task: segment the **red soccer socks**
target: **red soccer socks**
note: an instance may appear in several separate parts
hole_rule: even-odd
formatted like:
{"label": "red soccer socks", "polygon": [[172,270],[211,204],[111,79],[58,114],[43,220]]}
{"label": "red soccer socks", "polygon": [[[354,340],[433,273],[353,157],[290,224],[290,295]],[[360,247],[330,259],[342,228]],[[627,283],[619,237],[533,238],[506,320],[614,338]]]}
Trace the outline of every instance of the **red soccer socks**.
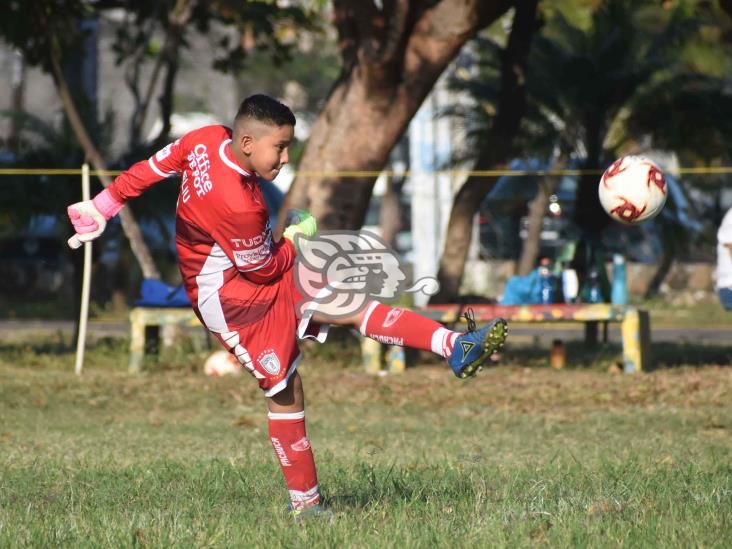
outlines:
{"label": "red soccer socks", "polygon": [[302,509],[319,503],[320,497],[318,490],[316,469],[312,452],[305,428],[304,411],[295,413],[277,413],[269,412],[268,421],[270,438],[281,467],[290,494],[293,510]]}
{"label": "red soccer socks", "polygon": [[360,333],[381,343],[409,347],[433,352],[444,357],[449,357],[452,352],[453,345],[458,333],[446,329],[439,323],[406,309],[389,307],[374,301],[367,306],[360,328]]}

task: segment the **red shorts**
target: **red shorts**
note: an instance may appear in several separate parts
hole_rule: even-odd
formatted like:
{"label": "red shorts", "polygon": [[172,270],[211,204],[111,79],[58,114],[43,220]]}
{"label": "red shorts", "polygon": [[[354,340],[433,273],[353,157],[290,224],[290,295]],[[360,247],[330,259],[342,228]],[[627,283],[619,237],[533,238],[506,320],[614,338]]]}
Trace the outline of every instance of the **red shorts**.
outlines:
{"label": "red shorts", "polygon": [[290,269],[279,279],[277,296],[266,311],[253,322],[248,322],[243,326],[238,326],[227,318],[229,333],[213,333],[231,353],[235,355],[244,368],[254,376],[267,397],[273,396],[285,388],[290,377],[294,373],[301,358],[297,338],[314,338],[323,343],[327,334],[327,326],[322,326],[313,322],[300,322],[295,306],[301,301],[301,296],[293,279],[294,269]]}

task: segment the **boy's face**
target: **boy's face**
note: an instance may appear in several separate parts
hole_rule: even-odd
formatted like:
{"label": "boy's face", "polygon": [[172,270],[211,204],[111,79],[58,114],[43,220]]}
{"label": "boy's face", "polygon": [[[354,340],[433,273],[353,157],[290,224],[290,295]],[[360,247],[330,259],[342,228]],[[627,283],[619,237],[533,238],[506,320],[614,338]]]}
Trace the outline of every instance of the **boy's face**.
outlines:
{"label": "boy's face", "polygon": [[239,145],[246,161],[246,167],[266,180],[272,180],[278,175],[281,168],[288,163],[288,148],[293,138],[294,132],[293,126],[288,125],[278,126],[270,125],[259,122],[255,122],[249,131],[239,139]]}

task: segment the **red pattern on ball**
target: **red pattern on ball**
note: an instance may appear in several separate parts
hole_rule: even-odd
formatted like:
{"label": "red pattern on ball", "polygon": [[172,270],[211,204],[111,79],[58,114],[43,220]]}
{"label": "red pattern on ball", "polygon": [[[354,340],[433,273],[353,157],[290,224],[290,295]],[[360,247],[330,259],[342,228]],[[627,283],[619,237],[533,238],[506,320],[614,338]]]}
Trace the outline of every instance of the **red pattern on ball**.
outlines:
{"label": "red pattern on ball", "polygon": [[624,158],[617,159],[610,167],[609,166],[603,175],[602,180],[603,185],[609,188],[608,180],[613,177],[620,173],[624,172],[627,168],[627,166],[621,167],[623,162]]}
{"label": "red pattern on ball", "polygon": [[666,184],[664,175],[656,166],[650,165],[648,170],[647,185],[650,189],[651,183],[657,186],[659,190],[665,194],[665,188]]}
{"label": "red pattern on ball", "polygon": [[633,204],[623,197],[622,199],[624,203],[611,210],[611,214],[616,215],[620,219],[624,221],[632,222],[642,215],[646,209],[646,204],[640,210]]}

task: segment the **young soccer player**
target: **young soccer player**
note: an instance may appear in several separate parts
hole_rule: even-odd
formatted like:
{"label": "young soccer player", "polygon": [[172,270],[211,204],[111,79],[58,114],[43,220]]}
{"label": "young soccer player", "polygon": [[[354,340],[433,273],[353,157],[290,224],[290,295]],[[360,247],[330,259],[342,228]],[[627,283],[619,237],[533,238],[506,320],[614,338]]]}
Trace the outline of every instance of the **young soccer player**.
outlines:
{"label": "young soccer player", "polygon": [[[289,108],[266,95],[253,95],[242,102],[231,128],[217,125],[195,129],[148,159],[134,164],[92,200],[69,205],[68,213],[76,233],[68,242],[74,248],[101,235],[108,220],[118,213],[128,199],[135,198],[157,182],[178,175],[182,178],[176,213],[176,241],[180,270],[186,292],[199,319],[257,380],[267,399],[269,434],[289,490],[292,510],[296,513],[318,505],[320,498],[313,455],[305,428],[303,386],[296,370],[300,357],[297,340],[298,322],[296,307],[301,298],[293,278],[296,235],[314,236],[317,227],[312,216],[286,228],[282,239],[273,243],[268,213],[257,177],[272,181],[288,161],[288,147],[293,137],[295,118]],[[373,301],[355,315],[337,320],[315,313],[302,335],[324,341],[327,323],[355,325],[363,335],[379,340],[403,340],[404,346],[431,351],[444,357],[457,377],[470,377],[504,342],[508,329],[505,321],[497,318],[479,331],[470,326],[467,334],[456,333],[412,311],[394,308]]]}

